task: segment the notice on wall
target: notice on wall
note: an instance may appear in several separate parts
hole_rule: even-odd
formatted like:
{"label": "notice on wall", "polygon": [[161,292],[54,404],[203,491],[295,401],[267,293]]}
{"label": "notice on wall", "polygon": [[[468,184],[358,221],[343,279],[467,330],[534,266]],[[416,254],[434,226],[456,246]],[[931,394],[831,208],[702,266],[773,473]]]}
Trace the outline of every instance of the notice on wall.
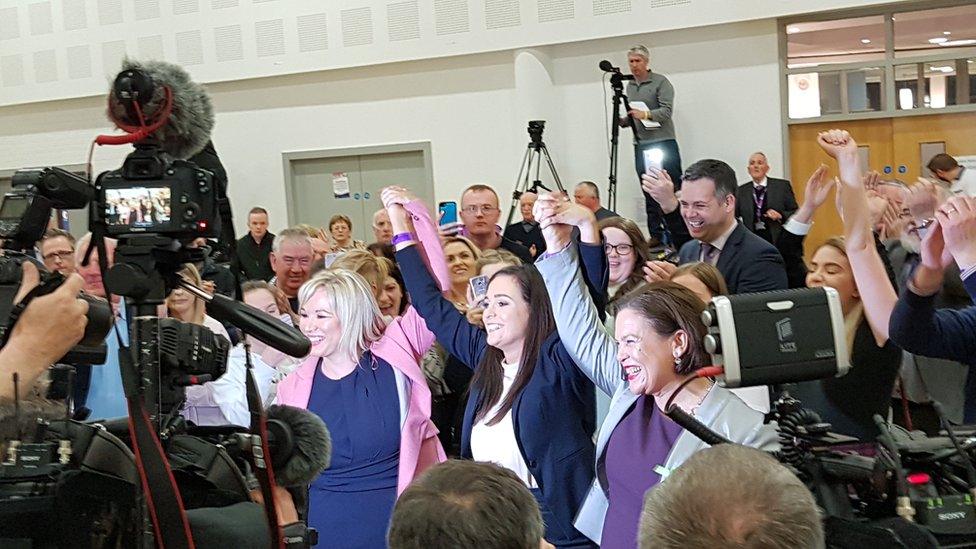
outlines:
{"label": "notice on wall", "polygon": [[350,190],[348,177],[346,172],[332,172],[332,178],[334,197],[338,199],[346,198],[350,198]]}

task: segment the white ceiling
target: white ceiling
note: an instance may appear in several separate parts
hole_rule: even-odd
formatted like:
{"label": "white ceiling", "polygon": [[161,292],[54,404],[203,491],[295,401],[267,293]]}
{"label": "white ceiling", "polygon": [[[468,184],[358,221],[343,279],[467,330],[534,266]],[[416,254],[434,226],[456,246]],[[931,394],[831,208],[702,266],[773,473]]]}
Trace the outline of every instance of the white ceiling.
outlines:
{"label": "white ceiling", "polygon": [[[788,53],[791,67],[804,62],[824,62],[823,56],[844,56],[831,62],[858,62],[884,58],[884,26],[883,15],[839,20],[790,24],[787,28],[788,38]],[[931,10],[894,14],[896,56],[928,55],[953,48],[930,43],[930,39],[943,37],[952,40],[976,39],[976,4]],[[974,47],[970,44],[962,47]]]}

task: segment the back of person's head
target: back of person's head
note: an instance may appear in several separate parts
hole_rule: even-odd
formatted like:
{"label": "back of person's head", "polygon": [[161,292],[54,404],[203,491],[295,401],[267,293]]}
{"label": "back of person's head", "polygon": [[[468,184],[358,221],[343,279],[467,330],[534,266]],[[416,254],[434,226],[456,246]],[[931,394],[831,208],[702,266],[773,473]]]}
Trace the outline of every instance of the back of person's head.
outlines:
{"label": "back of person's head", "polygon": [[674,549],[692,547],[731,547],[743,549],[819,549],[824,547],[824,538],[819,510],[811,493],[795,475],[769,455],[755,449],[735,444],[721,444],[696,453],[660,484],[647,492],[641,516],[638,537],[640,549]]}
{"label": "back of person's head", "polygon": [[677,278],[687,277],[692,277],[700,282],[712,297],[729,295],[728,287],[724,278],[720,271],[714,266],[705,262],[691,262],[679,266],[671,275],[670,280],[675,282]]}
{"label": "back of person's head", "polygon": [[318,229],[311,225],[302,223],[295,226],[295,228],[301,229],[303,231],[311,238],[318,238]]}
{"label": "back of person's head", "polygon": [[476,270],[477,274],[481,275],[484,268],[491,265],[518,266],[522,265],[522,261],[514,254],[507,250],[499,248],[500,249],[490,249],[482,251],[476,262]]}
{"label": "back of person's head", "polygon": [[367,246],[367,250],[371,253],[379,257],[384,257],[392,261],[395,261],[395,250],[392,244],[380,242],[373,242]]}
{"label": "back of person's head", "polygon": [[325,269],[307,280],[298,291],[300,310],[306,308],[309,302],[317,292],[323,292],[329,307],[341,326],[340,350],[348,356],[356,359],[374,342],[380,339],[385,328],[385,323],[369,283],[361,276],[353,271],[345,269]]}
{"label": "back of person's head", "polygon": [[675,373],[682,375],[688,374],[710,364],[710,357],[704,346],[703,340],[708,331],[700,318],[706,306],[699,297],[689,289],[673,282],[666,281],[646,284],[623,296],[617,303],[617,317],[625,310],[633,311],[643,319],[654,333],[661,336],[669,336],[681,330],[688,336],[688,344],[675,367]]}
{"label": "back of person's head", "polygon": [[539,549],[545,530],[538,504],[526,486],[509,470],[492,463],[451,460],[432,467],[411,484],[401,495],[395,505],[388,534],[388,547],[394,549],[470,548],[487,549]]}
{"label": "back of person's head", "polygon": [[694,163],[685,170],[682,176],[682,182],[695,181],[706,178],[712,180],[715,185],[715,195],[720,201],[730,194],[734,196],[738,186],[735,172],[730,165],[723,161],[714,159],[703,159]]}
{"label": "back of person's head", "polygon": [[954,169],[959,166],[957,160],[952,156],[945,153],[939,153],[932,157],[926,167],[933,173],[937,173],[940,171],[948,171]]}
{"label": "back of person's head", "polygon": [[389,274],[389,263],[371,253],[367,250],[353,249],[340,254],[328,268],[333,269],[344,269],[355,272],[362,276],[373,289],[374,294],[382,288],[386,278]]}

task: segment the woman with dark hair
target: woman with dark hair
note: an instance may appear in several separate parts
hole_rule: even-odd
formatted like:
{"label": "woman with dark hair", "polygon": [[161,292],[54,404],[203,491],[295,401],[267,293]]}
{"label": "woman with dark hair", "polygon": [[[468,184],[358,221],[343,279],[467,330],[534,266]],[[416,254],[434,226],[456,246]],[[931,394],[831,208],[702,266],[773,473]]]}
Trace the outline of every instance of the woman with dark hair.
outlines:
{"label": "woman with dark hair", "polygon": [[642,232],[634,221],[621,217],[610,217],[599,222],[599,227],[604,243],[604,248],[609,266],[608,304],[612,311],[615,301],[644,283],[643,267],[651,258],[650,251]]}
{"label": "woman with dark hair", "polygon": [[464,458],[494,462],[513,471],[528,486],[539,502],[547,527],[546,540],[558,547],[590,547],[594,546],[571,524],[593,477],[594,390],[591,382],[578,370],[557,336],[548,297],[541,276],[533,266],[505,267],[490,278],[483,318],[485,329],[474,326],[440,292],[423,263],[411,232],[411,219],[402,206],[412,200],[405,189],[390,186],[381,194],[394,228],[397,256],[412,303],[445,349],[475,371],[463,420],[461,454]]}
{"label": "woman with dark hair", "polygon": [[705,305],[692,291],[671,282],[652,283],[618,299],[614,339],[600,321],[597,307],[588,296],[576,245],[571,245],[571,229],[576,225],[584,235],[595,222],[592,212],[552,194],[538,198],[535,212],[547,241],[547,255],[537,263],[549,293],[560,339],[578,366],[601,390],[612,396],[610,410],[600,429],[597,441],[597,475],[575,520],[576,528],[605,548],[636,547],[638,522],[644,494],[706,444],[662,414],[670,401],[714,431],[735,442],[767,450],[777,448],[776,431],[763,423],[763,414],[748,407],[732,393],[706,378],[697,378],[695,372],[712,361],[701,343],[707,330],[699,318]]}

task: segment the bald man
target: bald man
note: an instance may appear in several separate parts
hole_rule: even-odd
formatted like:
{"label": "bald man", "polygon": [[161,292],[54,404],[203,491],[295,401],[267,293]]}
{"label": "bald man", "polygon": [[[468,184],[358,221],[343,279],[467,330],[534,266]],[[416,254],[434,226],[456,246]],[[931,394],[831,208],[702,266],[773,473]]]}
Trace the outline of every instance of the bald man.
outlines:
{"label": "bald man", "polygon": [[523,221],[513,223],[505,229],[503,236],[520,244],[529,249],[534,258],[546,251],[546,244],[539,224],[534,218],[533,207],[538,197],[536,193],[530,192],[523,192],[519,199],[520,211]]}

